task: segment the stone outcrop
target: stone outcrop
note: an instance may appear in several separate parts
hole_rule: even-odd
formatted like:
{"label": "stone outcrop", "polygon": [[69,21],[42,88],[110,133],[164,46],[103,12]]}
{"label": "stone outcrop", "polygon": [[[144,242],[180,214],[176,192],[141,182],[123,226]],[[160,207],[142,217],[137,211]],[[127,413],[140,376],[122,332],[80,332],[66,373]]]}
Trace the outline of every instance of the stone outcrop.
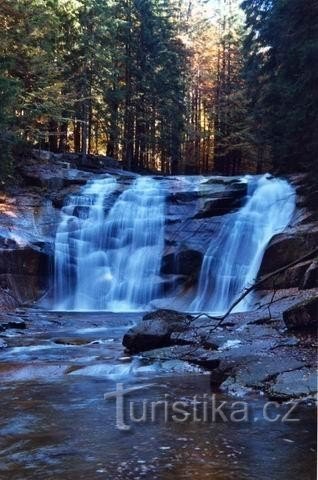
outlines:
{"label": "stone outcrop", "polygon": [[[211,388],[220,389],[234,395],[241,395],[252,390],[262,390],[272,398],[284,400],[306,396],[314,393],[312,374],[315,361],[315,353],[312,336],[309,334],[305,343],[292,333],[287,333],[284,321],[286,313],[303,310],[304,306],[317,309],[317,299],[313,291],[304,291],[300,293],[291,293],[288,298],[285,291],[277,294],[277,298],[269,309],[266,297],[257,311],[230,314],[217,330],[211,328],[217,321],[204,317],[197,319],[184,319],[182,315],[176,312],[162,311],[153,312],[127,333],[124,339],[124,345],[133,353],[142,352],[142,357],[148,360],[181,360],[203,367],[211,372]],[[317,311],[313,318],[318,318]],[[171,320],[176,317],[176,324]]]}
{"label": "stone outcrop", "polygon": [[295,330],[316,329],[317,331],[318,325],[318,294],[315,298],[307,300],[292,307],[284,312],[283,317],[284,321],[286,325],[289,330]]}
{"label": "stone outcrop", "polygon": [[[312,267],[312,260],[308,260],[310,261],[301,262],[298,264],[263,282],[260,287],[262,289],[266,289],[270,290],[275,289],[280,289],[299,288],[306,289],[313,288],[318,285],[316,280],[317,271],[310,271],[313,273],[307,273]],[[306,276],[307,280],[304,280]]]}
{"label": "stone outcrop", "polygon": [[195,219],[207,218],[224,215],[233,212],[241,207],[247,191],[247,185],[244,183],[235,183],[231,185],[228,185],[224,191],[220,193],[216,193],[212,194],[212,198],[208,199],[204,204],[202,208],[198,211],[194,217]]}
{"label": "stone outcrop", "polygon": [[318,225],[314,224],[306,224],[289,229],[286,233],[279,234],[274,237],[270,243],[264,255],[260,271],[259,276],[265,275],[274,271],[279,268],[289,264],[297,260],[316,248],[318,244]]}
{"label": "stone outcrop", "polygon": [[299,284],[301,289],[307,289],[318,288],[318,261],[312,261],[314,262],[310,262],[310,264],[304,275],[303,281]]}
{"label": "stone outcrop", "polygon": [[201,268],[203,258],[203,254],[199,251],[191,249],[187,250],[182,250],[176,253],[171,253],[164,256],[162,260],[161,273],[165,275],[166,274],[183,275],[191,278],[194,283],[196,281]]}
{"label": "stone outcrop", "polygon": [[50,256],[36,247],[31,245],[24,246],[26,247],[6,248],[0,249],[0,285],[3,292],[8,294],[13,299],[15,304],[22,304],[32,302],[42,296],[45,292],[48,285],[50,264]]}
{"label": "stone outcrop", "polygon": [[143,317],[142,321],[128,331],[123,338],[123,344],[130,353],[137,353],[156,348],[164,347],[173,344],[171,338],[172,332],[180,332],[184,330],[191,319],[190,316],[171,310],[165,310],[163,309],[147,314]]}
{"label": "stone outcrop", "polygon": [[26,165],[20,168],[20,172],[24,180],[27,185],[39,187],[54,190],[58,190],[71,185],[84,185],[88,180],[92,178],[92,174],[88,172],[78,170],[70,168],[64,168],[63,165],[58,165],[55,164],[51,165]]}

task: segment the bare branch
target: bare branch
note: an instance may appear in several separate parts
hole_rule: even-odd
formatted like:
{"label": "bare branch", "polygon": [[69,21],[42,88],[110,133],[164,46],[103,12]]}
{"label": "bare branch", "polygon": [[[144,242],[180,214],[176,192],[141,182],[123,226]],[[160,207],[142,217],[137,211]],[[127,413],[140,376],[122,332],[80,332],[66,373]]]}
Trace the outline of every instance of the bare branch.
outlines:
{"label": "bare branch", "polygon": [[[297,265],[302,262],[313,257],[313,256],[318,254],[318,247],[310,252],[294,261],[264,276],[260,280],[249,287],[245,288],[241,295],[235,300],[223,316],[212,316],[205,313],[202,313],[192,318],[192,322],[204,316],[212,320],[219,320],[216,325],[211,325],[215,329],[218,328],[233,310],[247,295],[260,286],[265,282],[270,279],[292,267]],[[204,327],[196,327],[199,328],[205,328],[211,326],[206,324]]]}

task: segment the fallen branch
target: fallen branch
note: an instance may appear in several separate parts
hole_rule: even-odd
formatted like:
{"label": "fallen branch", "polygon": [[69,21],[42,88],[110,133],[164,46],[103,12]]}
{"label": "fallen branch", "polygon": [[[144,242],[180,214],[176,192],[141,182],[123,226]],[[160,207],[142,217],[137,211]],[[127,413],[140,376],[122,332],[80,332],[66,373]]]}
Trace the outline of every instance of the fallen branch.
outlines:
{"label": "fallen branch", "polygon": [[[292,262],[264,276],[260,280],[249,287],[245,288],[241,295],[235,300],[223,316],[212,316],[205,313],[202,313],[192,318],[192,322],[204,316],[212,320],[220,320],[216,325],[211,325],[214,329],[218,328],[233,310],[247,295],[260,286],[265,282],[290,268],[297,265],[302,262],[318,254],[318,247],[312,251]],[[205,325],[197,328],[205,328],[209,327],[209,325]]]}

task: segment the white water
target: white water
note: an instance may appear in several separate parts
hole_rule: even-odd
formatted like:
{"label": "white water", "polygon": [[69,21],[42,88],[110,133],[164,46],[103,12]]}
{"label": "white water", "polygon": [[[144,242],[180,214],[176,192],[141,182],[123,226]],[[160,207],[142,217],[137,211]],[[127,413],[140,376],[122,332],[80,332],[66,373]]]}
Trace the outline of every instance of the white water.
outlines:
{"label": "white water", "polygon": [[[81,196],[71,198],[70,205],[63,209],[63,218],[57,233],[55,245],[55,276],[54,285],[55,305],[58,310],[104,310],[127,311],[145,308],[160,292],[160,281],[159,274],[164,242],[164,196],[161,192],[160,183],[149,177],[139,177],[118,198],[109,212],[105,214],[105,203],[116,188],[116,181],[110,179],[96,180],[88,185]],[[76,207],[84,205],[88,212],[86,218],[79,219],[74,215]]]}
{"label": "white water", "polygon": [[[149,308],[152,302],[164,296],[160,288],[164,281],[160,276],[161,261],[164,251],[165,196],[176,183],[156,180],[150,177],[139,177],[120,194],[113,195],[119,186],[114,178],[95,179],[84,188],[81,195],[71,197],[67,206],[63,208],[62,219],[56,235],[55,248],[54,309],[86,311],[90,310],[131,311]],[[245,205],[237,212],[223,217],[219,233],[212,237],[204,258],[195,298],[184,307],[191,311],[207,311],[219,314],[224,313],[238,296],[255,281],[267,244],[275,234],[283,231],[289,225],[295,206],[295,196],[293,188],[285,180],[263,177],[247,177],[248,193]],[[200,189],[200,183],[193,179],[187,189]],[[239,304],[240,311],[248,308],[246,301]],[[167,299],[167,308],[174,308]]]}
{"label": "white water", "polygon": [[[248,192],[248,198],[245,206],[236,213],[229,216],[222,226],[216,238],[212,239],[203,261],[196,298],[192,303],[190,310],[195,311],[207,311],[221,314],[225,312],[233,302],[244,290],[255,282],[267,244],[275,234],[282,232],[290,223],[295,207],[295,196],[293,188],[285,180],[275,179],[265,175],[256,181],[249,179]],[[244,310],[244,302],[238,306],[237,310]]]}

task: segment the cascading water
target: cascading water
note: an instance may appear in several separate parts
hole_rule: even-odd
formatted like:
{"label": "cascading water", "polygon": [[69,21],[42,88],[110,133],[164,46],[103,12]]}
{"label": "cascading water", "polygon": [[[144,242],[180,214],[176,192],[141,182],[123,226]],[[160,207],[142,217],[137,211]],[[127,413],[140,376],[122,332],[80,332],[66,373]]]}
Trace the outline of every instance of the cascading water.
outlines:
{"label": "cascading water", "polygon": [[[110,196],[116,189],[117,185],[116,181],[109,179],[96,180],[89,184],[80,196],[73,196],[68,205],[63,210],[63,217],[56,236],[55,249],[55,262],[54,299],[55,307],[60,310],[109,310],[124,311],[142,308],[148,305],[151,300],[160,294],[160,279],[159,275],[164,243],[164,211],[165,197],[159,182],[149,177],[140,177],[118,197],[109,213],[105,213],[105,204]],[[76,216],[80,208],[84,209],[84,219]]]}
{"label": "cascading water", "polygon": [[[255,282],[266,246],[274,235],[283,231],[290,223],[295,207],[295,194],[293,189],[285,180],[275,179],[265,175],[257,180],[248,181],[248,196],[245,206],[236,213],[229,216],[222,226],[216,238],[212,240],[203,261],[196,298],[191,304],[190,311],[207,311],[221,314],[225,312],[246,287],[251,285]],[[244,310],[244,304],[240,303],[237,309]]]}
{"label": "cascading water", "polygon": [[[153,301],[161,298],[160,305],[173,309],[173,296],[164,300],[161,286],[165,280],[159,276],[164,249],[165,199],[167,194],[189,177],[176,178],[169,182],[148,177],[139,177],[119,195],[118,191],[124,187],[113,178],[108,177],[91,181],[83,190],[81,195],[72,196],[62,212],[62,218],[56,235],[55,248],[54,307],[59,310],[97,310],[128,311],[149,308]],[[245,205],[238,212],[224,216],[218,234],[211,236],[209,247],[205,254],[195,298],[184,297],[183,308],[191,311],[207,311],[220,314],[226,311],[233,302],[256,278],[266,246],[274,234],[283,231],[290,222],[295,206],[295,196],[293,188],[284,180],[265,176],[245,178],[249,188]],[[201,182],[193,178],[186,191],[201,190]],[[247,309],[247,303],[240,303],[239,310]]]}

